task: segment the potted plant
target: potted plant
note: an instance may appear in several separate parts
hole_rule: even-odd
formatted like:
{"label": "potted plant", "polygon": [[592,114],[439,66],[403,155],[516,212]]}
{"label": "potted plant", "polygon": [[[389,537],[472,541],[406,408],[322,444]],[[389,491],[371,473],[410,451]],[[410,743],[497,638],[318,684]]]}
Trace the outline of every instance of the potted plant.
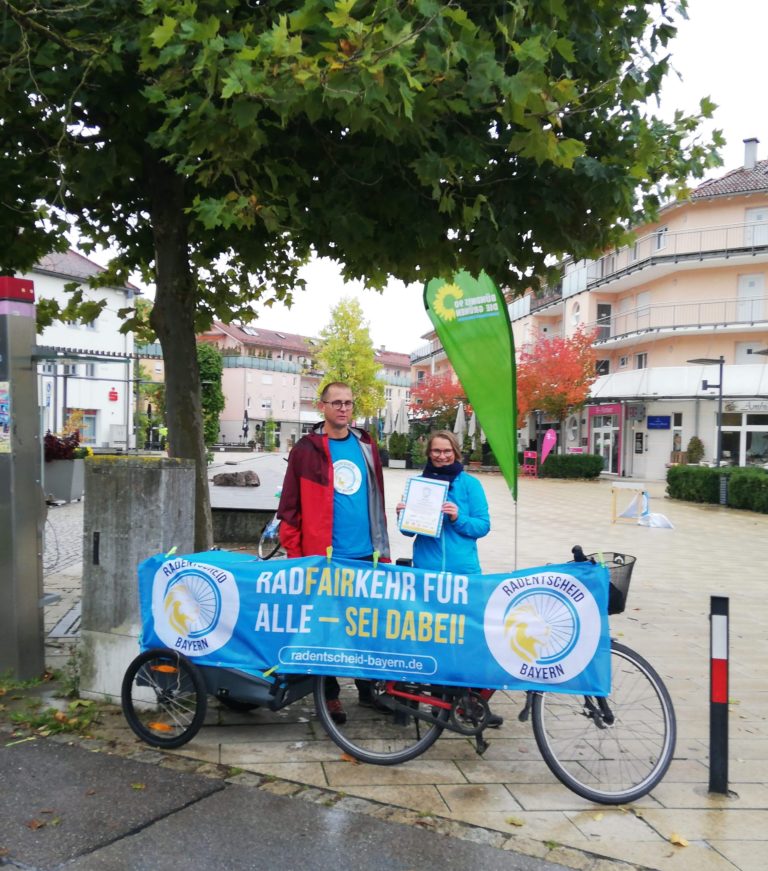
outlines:
{"label": "potted plant", "polygon": [[407,436],[401,433],[392,433],[389,438],[389,467],[394,468],[406,468],[407,449]]}
{"label": "potted plant", "polygon": [[705,450],[703,443],[697,436],[693,436],[689,441],[686,451],[687,459],[688,463],[694,465],[700,463],[704,456]]}
{"label": "potted plant", "polygon": [[427,459],[426,452],[426,444],[424,438],[421,437],[414,440],[411,446],[410,452],[411,468],[416,469],[423,469],[426,464]]}
{"label": "potted plant", "polygon": [[48,431],[44,438],[44,457],[45,463],[43,477],[46,501],[59,502],[69,502],[82,499],[84,491],[84,458],[93,454],[89,447],[80,445],[79,430],[60,437]]}
{"label": "potted plant", "polygon": [[472,452],[470,456],[469,469],[478,469],[481,467],[483,458],[482,448],[478,445]]}

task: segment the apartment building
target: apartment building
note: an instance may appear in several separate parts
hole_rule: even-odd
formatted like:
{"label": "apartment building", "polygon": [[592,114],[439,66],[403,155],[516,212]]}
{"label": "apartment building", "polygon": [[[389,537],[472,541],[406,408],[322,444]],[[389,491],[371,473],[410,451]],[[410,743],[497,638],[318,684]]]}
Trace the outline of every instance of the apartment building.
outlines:
{"label": "apartment building", "polygon": [[[198,341],[213,343],[222,353],[224,365],[222,384],[226,404],[220,418],[221,442],[231,444],[246,444],[250,441],[262,442],[265,423],[271,418],[275,421],[277,445],[285,450],[322,418],[317,406],[318,391],[323,375],[315,361],[319,339],[270,330],[254,325],[229,325],[215,321],[210,330],[198,337]],[[396,412],[400,401],[410,399],[409,355],[388,351],[383,347],[375,351],[385,385],[385,402],[392,402]]]}
{"label": "apartment building", "polygon": [[[687,199],[665,206],[656,222],[637,228],[632,243],[590,262],[565,262],[561,283],[538,296],[527,294],[509,307],[517,347],[533,343],[541,336],[571,335],[580,325],[596,330],[599,378],[582,413],[570,416],[559,438],[566,450],[602,454],[606,473],[637,478],[663,478],[668,464],[679,461],[691,436],[698,435],[705,445],[707,462],[715,462],[719,448],[723,464],[768,466],[768,355],[768,307],[765,300],[768,280],[768,160],[757,158],[758,140],[746,140],[744,165],[698,186]],[[718,418],[718,405],[722,401],[723,415]]]}
{"label": "apartment building", "polygon": [[120,309],[132,306],[134,295],[141,292],[131,285],[90,290],[87,286],[88,279],[103,272],[103,268],[77,252],[70,250],[44,256],[33,269],[19,277],[33,281],[36,300],[54,299],[64,306],[70,297],[64,287],[72,282],[84,288],[85,299],[106,300],[106,305],[99,317],[89,324],[57,322],[45,328],[38,337],[38,346],[45,347],[48,357],[37,363],[38,379],[38,395],[42,431],[59,432],[73,412],[82,412],[81,442],[96,448],[133,448],[132,436],[133,390],[132,356],[134,351],[133,335],[119,333],[123,320],[119,314]]}

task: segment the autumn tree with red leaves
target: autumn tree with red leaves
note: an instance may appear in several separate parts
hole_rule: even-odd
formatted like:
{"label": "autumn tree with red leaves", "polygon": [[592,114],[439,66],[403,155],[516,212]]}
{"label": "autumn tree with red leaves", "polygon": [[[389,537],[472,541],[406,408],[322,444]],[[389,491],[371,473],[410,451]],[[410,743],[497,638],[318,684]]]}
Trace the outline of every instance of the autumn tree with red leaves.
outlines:
{"label": "autumn tree with red leaves", "polygon": [[465,391],[460,383],[452,379],[449,374],[426,376],[411,392],[411,399],[410,408],[418,419],[430,419],[433,429],[451,429],[455,420],[456,411],[460,402],[467,403]]}
{"label": "autumn tree with red leaves", "polygon": [[535,410],[540,410],[561,423],[569,413],[583,406],[597,377],[596,366],[596,355],[593,346],[597,331],[586,331],[580,327],[572,336],[565,338],[539,338],[535,344],[521,351],[517,364],[518,419],[522,421]]}

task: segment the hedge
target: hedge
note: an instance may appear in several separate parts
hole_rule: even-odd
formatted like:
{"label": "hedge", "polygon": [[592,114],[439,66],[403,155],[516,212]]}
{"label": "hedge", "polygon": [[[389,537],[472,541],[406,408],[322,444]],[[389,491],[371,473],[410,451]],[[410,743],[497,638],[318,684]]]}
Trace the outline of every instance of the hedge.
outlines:
{"label": "hedge", "polygon": [[598,478],[604,467],[603,459],[600,455],[584,454],[567,454],[563,455],[550,453],[545,462],[538,467],[538,476],[544,478],[568,478],[591,479]]}
{"label": "hedge", "polygon": [[746,467],[705,467],[680,465],[669,468],[667,475],[667,494],[672,498],[707,504],[720,504],[720,477],[727,477],[727,506],[735,508],[740,508],[768,514],[768,470]]}

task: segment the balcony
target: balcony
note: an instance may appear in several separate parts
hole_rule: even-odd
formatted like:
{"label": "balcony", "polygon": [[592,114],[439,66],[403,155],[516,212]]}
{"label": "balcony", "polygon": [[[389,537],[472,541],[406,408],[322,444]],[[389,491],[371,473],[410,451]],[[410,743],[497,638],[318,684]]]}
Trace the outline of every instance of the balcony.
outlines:
{"label": "balcony", "polygon": [[562,297],[562,283],[560,283],[554,288],[547,287],[539,294],[535,294],[530,297],[530,314],[555,303],[561,301]]}
{"label": "balcony", "polygon": [[590,264],[587,277],[588,290],[650,266],[718,258],[728,259],[739,256],[755,256],[759,254],[768,254],[768,226],[764,223],[740,223],[713,227],[675,231],[671,231],[661,228],[653,233],[638,238],[634,244],[609,253]]}
{"label": "balcony", "polygon": [[430,358],[441,359],[445,358],[445,353],[439,340],[436,339],[410,353],[410,361],[411,365]]}
{"label": "balcony", "polygon": [[623,339],[635,338],[639,335],[688,331],[709,331],[723,328],[764,326],[767,319],[766,311],[768,307],[764,296],[750,298],[733,298],[717,300],[709,300],[651,305],[599,319],[587,325],[588,329],[598,329],[597,343],[617,343]]}

